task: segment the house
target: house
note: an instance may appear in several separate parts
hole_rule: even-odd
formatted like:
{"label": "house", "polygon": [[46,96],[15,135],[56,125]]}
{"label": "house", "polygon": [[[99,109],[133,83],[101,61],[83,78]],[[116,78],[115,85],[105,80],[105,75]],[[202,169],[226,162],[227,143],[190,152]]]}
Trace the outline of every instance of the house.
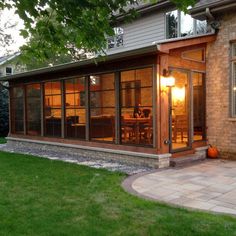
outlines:
{"label": "house", "polygon": [[140,14],[139,18],[130,23],[124,22],[122,16],[118,17],[118,25],[115,29],[115,36],[108,39],[107,55],[104,60],[99,61],[95,64],[93,59],[61,65],[50,68],[45,68],[3,78],[10,83],[11,123],[8,140],[9,144],[37,148],[55,149],[59,151],[78,153],[78,155],[114,159],[145,165],[150,165],[159,168],[169,166],[170,157],[186,156],[190,154],[205,156],[208,143],[216,145],[220,152],[222,158],[235,158],[236,152],[236,20],[235,12],[236,8],[235,1],[226,0],[222,1],[201,0],[190,10],[190,14],[185,14],[177,9],[171,2],[164,0],[154,4],[142,4],[136,9]]}
{"label": "house", "polygon": [[11,55],[4,56],[0,57],[0,77],[6,76],[22,72],[26,71],[25,70],[24,66],[20,65],[20,64],[17,60],[20,54],[19,52],[18,52]]}

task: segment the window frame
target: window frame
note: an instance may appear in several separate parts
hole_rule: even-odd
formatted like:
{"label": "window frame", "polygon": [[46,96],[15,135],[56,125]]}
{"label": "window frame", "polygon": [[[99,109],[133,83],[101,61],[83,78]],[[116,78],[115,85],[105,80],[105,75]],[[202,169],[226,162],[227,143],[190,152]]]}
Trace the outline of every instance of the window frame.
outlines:
{"label": "window frame", "polygon": [[230,115],[232,118],[236,118],[236,95],[235,97],[236,92],[235,87],[236,89],[236,42],[233,42],[231,45],[231,51],[230,55],[231,59],[231,78],[230,85],[231,101],[230,108],[231,110]]}
{"label": "window frame", "polygon": [[[165,39],[172,40],[170,39],[183,38],[194,36],[206,34],[208,33],[208,29],[206,27],[206,32],[204,33],[197,33],[197,23],[199,20],[192,18],[193,20],[193,33],[189,35],[183,36],[181,36],[181,16],[183,12],[180,10],[175,9],[168,11],[164,13],[165,23]],[[177,37],[171,37],[173,38],[168,37],[168,32],[167,25],[168,27],[167,20],[167,14],[172,12],[176,11],[177,11]]]}
{"label": "window frame", "polygon": [[[113,50],[124,47],[124,28],[120,27],[115,27],[113,28],[114,32],[114,35],[112,36],[108,36],[107,39],[107,50]],[[117,41],[120,36],[122,36],[122,45],[121,43],[118,47],[117,42]],[[114,47],[109,47],[109,42],[108,42],[109,40],[114,41]],[[119,29],[123,30],[122,31],[122,33],[120,34],[118,34]]]}

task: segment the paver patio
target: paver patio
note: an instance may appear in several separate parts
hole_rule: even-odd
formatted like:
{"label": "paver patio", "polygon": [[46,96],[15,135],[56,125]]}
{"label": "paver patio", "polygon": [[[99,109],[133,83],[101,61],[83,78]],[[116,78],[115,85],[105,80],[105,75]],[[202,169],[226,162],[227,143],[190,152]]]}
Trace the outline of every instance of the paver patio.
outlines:
{"label": "paver patio", "polygon": [[133,176],[127,179],[123,184],[123,185],[127,190],[139,195],[139,196],[185,207],[236,215],[236,162],[220,160],[209,160],[196,165],[175,169],[168,169],[160,171],[151,172],[144,174]]}

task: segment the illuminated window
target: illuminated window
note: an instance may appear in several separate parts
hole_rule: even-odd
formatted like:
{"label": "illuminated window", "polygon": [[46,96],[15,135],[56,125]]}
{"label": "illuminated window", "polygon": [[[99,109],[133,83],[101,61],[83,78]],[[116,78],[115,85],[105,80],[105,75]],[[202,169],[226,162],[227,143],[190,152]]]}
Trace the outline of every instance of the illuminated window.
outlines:
{"label": "illuminated window", "polygon": [[200,62],[205,62],[205,49],[203,48],[199,49],[184,51],[182,54],[182,58],[188,60]]}
{"label": "illuminated window", "polygon": [[44,100],[44,112],[45,130],[45,134],[46,136],[50,136],[61,137],[61,116],[62,112],[61,107],[61,82],[57,81],[55,82],[48,82],[44,84],[44,95],[45,93]]}
{"label": "illuminated window", "polygon": [[90,76],[90,136],[91,140],[111,142],[114,142],[115,138],[115,89],[114,82],[115,78],[114,74],[101,74],[103,75]]}
{"label": "illuminated window", "polygon": [[80,139],[85,139],[86,119],[85,98],[85,79],[86,78],[82,77],[81,78],[77,78],[69,79],[65,81],[65,102],[66,118],[65,125],[66,137]]}
{"label": "illuminated window", "polygon": [[152,83],[153,75],[152,68],[143,68],[145,69],[140,69],[125,71],[121,72],[120,90],[121,108],[121,118],[120,116],[121,124],[121,142],[124,144],[134,145],[151,146],[153,142],[153,131],[152,94]]}

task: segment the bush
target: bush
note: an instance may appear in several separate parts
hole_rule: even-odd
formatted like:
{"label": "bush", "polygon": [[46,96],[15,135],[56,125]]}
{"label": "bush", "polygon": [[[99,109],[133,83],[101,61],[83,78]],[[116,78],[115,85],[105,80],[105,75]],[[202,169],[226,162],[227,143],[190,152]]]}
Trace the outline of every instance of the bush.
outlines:
{"label": "bush", "polygon": [[9,113],[8,104],[9,104],[8,100],[9,94],[8,90],[0,85],[0,137],[6,137],[9,131]]}

